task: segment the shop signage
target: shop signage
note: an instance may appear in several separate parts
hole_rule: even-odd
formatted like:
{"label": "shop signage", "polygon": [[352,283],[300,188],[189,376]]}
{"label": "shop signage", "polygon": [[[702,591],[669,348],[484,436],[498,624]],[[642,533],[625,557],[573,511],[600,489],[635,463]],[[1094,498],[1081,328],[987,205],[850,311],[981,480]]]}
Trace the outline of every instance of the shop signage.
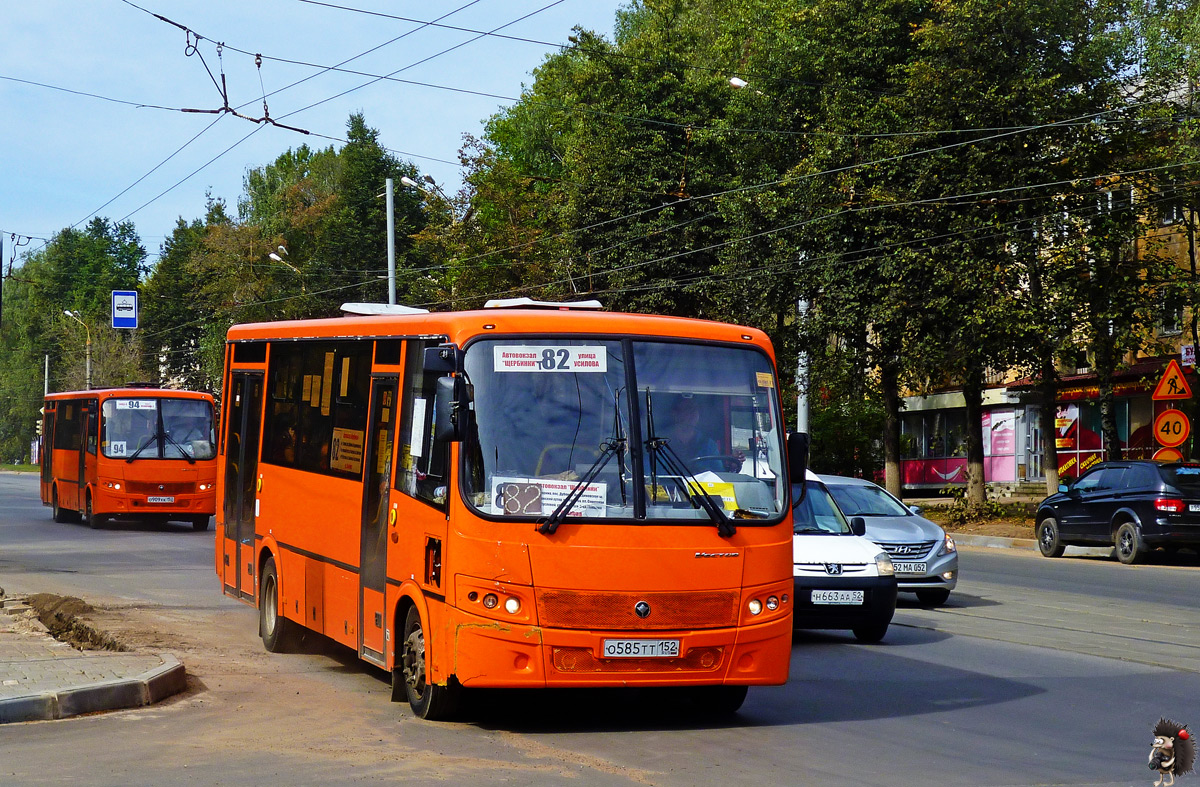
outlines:
{"label": "shop signage", "polygon": [[1191,344],[1187,344],[1181,346],[1181,357],[1182,365],[1186,367],[1195,367],[1195,345]]}
{"label": "shop signage", "polygon": [[1175,409],[1163,411],[1154,421],[1154,434],[1157,441],[1165,447],[1172,448],[1185,442],[1190,434],[1190,421],[1182,411]]}
{"label": "shop signage", "polygon": [[1167,400],[1190,399],[1193,395],[1179,363],[1171,358],[1162,377],[1155,388],[1151,399],[1156,401]]}

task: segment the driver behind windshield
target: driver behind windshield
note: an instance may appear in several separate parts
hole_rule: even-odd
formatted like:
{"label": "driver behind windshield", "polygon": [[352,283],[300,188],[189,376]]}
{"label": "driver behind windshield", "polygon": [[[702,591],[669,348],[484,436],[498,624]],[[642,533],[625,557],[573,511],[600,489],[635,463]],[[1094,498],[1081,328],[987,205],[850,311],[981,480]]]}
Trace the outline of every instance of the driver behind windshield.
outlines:
{"label": "driver behind windshield", "polygon": [[667,438],[667,445],[684,463],[691,472],[695,474],[707,471],[717,472],[721,471],[736,472],[741,469],[742,461],[739,457],[724,453],[706,425],[702,426],[700,408],[694,397],[681,395],[672,402],[669,423],[661,436]]}

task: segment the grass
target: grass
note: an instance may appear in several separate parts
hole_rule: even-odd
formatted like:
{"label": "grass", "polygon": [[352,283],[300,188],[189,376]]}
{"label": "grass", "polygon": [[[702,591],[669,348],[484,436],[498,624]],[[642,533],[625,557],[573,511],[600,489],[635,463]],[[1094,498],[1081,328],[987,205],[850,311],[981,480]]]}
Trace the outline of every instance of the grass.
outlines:
{"label": "grass", "polygon": [[30,464],[10,464],[0,463],[0,471],[6,471],[23,472],[36,473],[40,469],[38,465]]}

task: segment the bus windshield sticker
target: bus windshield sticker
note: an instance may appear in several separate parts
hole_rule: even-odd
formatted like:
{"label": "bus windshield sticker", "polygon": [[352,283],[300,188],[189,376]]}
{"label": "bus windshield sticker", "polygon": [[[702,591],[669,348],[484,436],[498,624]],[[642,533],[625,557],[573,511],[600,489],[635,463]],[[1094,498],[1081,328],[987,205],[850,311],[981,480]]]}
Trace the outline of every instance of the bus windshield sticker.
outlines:
{"label": "bus windshield sticker", "polygon": [[[575,481],[510,477],[494,477],[492,484],[493,512],[497,514],[542,516],[552,513],[567,496],[575,485]],[[584,487],[580,497],[567,515],[569,517],[606,517],[607,484],[593,482]]]}
{"label": "bus windshield sticker", "polygon": [[774,376],[769,372],[756,372],[757,386],[764,388],[774,388]]}
{"label": "bus windshield sticker", "polygon": [[113,399],[114,405],[116,410],[157,410],[157,401],[153,399]]}
{"label": "bus windshield sticker", "polygon": [[356,474],[361,472],[363,453],[364,432],[359,430],[340,428],[334,428],[330,456],[330,469]]}
{"label": "bus windshield sticker", "polygon": [[125,457],[127,454],[127,441],[108,441],[106,444],[106,455],[110,457]]}
{"label": "bus windshield sticker", "polygon": [[423,453],[423,448],[426,424],[426,400],[422,398],[414,399],[410,440],[410,455],[414,457],[421,457]]}
{"label": "bus windshield sticker", "polygon": [[596,373],[607,373],[607,352],[605,346],[530,346],[516,345],[508,346],[496,345],[494,349],[494,372],[577,373],[585,372]]}

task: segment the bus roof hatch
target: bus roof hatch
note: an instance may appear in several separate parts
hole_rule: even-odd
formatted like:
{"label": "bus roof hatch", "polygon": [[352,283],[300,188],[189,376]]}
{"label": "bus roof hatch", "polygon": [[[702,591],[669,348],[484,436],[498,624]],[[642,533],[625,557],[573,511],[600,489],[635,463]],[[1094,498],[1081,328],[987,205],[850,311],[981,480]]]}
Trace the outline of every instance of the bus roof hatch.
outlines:
{"label": "bus roof hatch", "polygon": [[569,302],[543,301],[534,300],[527,297],[496,299],[489,300],[484,304],[484,308],[522,308],[545,309],[602,309],[603,305],[597,300],[592,300]]}

